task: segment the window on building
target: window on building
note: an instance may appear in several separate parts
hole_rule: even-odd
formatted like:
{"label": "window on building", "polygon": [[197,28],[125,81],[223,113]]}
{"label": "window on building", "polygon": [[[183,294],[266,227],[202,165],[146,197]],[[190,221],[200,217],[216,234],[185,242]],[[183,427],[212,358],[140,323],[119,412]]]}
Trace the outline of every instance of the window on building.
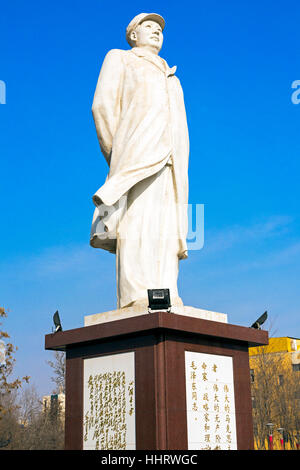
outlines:
{"label": "window on building", "polygon": [[283,385],[284,383],[284,379],[283,375],[279,375],[278,377],[278,381],[279,385]]}
{"label": "window on building", "polygon": [[58,396],[57,394],[53,394],[55,395],[51,395],[50,410],[51,414],[55,416],[57,415],[59,411]]}
{"label": "window on building", "polygon": [[250,377],[251,383],[254,383],[255,378],[254,377],[254,369],[250,369]]}
{"label": "window on building", "polygon": [[293,371],[300,371],[300,363],[298,364],[292,364]]}

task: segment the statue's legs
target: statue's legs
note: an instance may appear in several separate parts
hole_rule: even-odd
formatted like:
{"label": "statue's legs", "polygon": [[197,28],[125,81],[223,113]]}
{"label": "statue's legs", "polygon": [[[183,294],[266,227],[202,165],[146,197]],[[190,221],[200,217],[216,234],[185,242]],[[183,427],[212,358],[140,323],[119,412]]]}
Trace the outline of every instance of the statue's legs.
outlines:
{"label": "statue's legs", "polygon": [[126,217],[123,218],[119,225],[116,256],[118,308],[124,307],[135,304],[148,304],[147,289],[160,288],[169,288],[172,305],[183,305],[179,297],[177,288],[179,243],[178,236],[178,227],[175,192],[172,167],[167,165],[156,174],[142,181],[133,187],[128,193]]}

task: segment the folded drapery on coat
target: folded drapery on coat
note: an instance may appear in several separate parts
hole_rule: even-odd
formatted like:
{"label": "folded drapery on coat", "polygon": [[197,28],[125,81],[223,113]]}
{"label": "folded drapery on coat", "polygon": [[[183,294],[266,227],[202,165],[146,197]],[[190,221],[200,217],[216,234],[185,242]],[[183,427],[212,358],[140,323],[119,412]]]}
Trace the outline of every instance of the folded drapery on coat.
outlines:
{"label": "folded drapery on coat", "polygon": [[176,67],[170,68],[163,59],[140,48],[134,48],[128,51],[113,49],[106,55],[99,77],[93,103],[92,110],[101,149],[109,166],[109,173],[105,182],[92,198],[96,206],[93,219],[90,242],[92,246],[116,253],[117,226],[125,211],[121,201],[136,184],[160,171],[171,159],[174,181],[177,210],[179,247],[178,258],[185,258],[187,251],[186,239],[187,233],[188,176],[189,142],[185,108],[182,89],[179,81],[175,75]]}

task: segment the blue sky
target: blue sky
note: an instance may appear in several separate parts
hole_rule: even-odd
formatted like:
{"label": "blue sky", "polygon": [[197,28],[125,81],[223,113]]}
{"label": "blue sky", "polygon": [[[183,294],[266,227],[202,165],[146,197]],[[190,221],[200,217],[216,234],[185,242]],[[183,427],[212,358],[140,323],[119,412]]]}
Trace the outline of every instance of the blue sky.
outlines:
{"label": "blue sky", "polygon": [[205,243],[202,250],[190,252],[189,259],[180,263],[179,290],[186,305],[227,313],[230,323],[248,326],[267,308],[273,335],[300,337],[300,303],[299,276],[300,272],[299,155],[300,104],[292,103],[292,83],[300,78],[299,34],[300,6],[298,1],[275,2],[267,0],[180,2],[137,1],[108,3],[101,0],[65,0],[49,2],[16,0],[2,5],[0,19],[1,63],[0,78],[6,85],[6,104],[0,104],[0,130],[1,180],[0,305],[10,310],[5,325],[18,349],[16,371],[20,375],[28,374],[41,393],[51,392],[50,370],[45,361],[53,357],[44,348],[44,335],[51,332],[53,311],[59,310],[64,330],[83,326],[83,316],[116,308],[114,255],[89,247],[89,236],[93,207],[91,197],[104,181],[107,167],[99,148],[91,112],[92,100],[101,64],[107,51],[113,48],[128,49],[125,37],[125,29],[130,20],[139,12],[158,12],[166,19],[165,40],[161,54],[171,66],[175,65],[184,90],[191,145],[189,175],[191,203],[205,204]]}

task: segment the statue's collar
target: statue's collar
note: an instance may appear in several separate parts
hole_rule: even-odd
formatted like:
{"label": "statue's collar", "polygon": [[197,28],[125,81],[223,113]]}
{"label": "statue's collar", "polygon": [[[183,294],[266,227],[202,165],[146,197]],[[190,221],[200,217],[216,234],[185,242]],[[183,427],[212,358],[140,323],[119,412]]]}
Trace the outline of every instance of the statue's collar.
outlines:
{"label": "statue's collar", "polygon": [[159,56],[152,53],[143,48],[135,47],[131,49],[131,52],[135,54],[136,56],[141,57],[150,62],[156,66],[164,73],[168,76],[175,75],[175,74],[177,67],[175,66],[171,68],[170,68],[165,60]]}

